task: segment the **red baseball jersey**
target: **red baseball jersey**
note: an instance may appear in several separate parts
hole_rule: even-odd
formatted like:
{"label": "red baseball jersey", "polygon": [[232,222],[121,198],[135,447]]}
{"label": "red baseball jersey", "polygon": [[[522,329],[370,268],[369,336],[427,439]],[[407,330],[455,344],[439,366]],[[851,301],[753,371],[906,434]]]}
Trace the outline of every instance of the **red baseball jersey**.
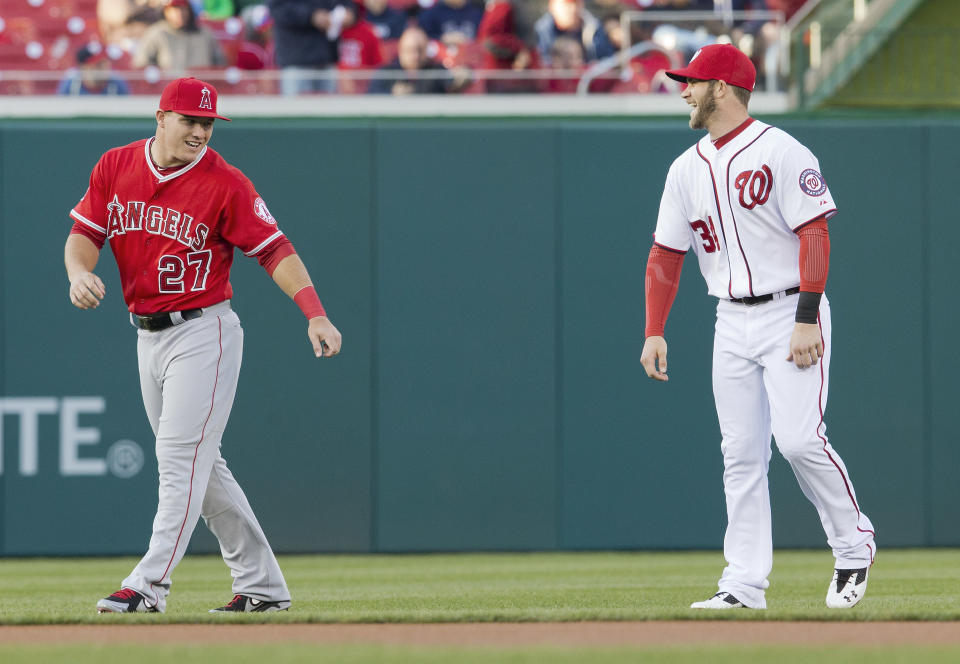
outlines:
{"label": "red baseball jersey", "polygon": [[341,70],[366,69],[379,66],[383,61],[380,48],[380,42],[375,32],[370,24],[360,21],[347,28],[341,33],[338,44],[339,59],[338,66]]}
{"label": "red baseball jersey", "polygon": [[248,178],[207,146],[195,161],[174,172],[165,175],[154,165],[149,152],[150,138],[105,152],[92,171],[87,192],[69,214],[76,221],[71,232],[84,234],[100,248],[108,240],[118,265],[125,300],[130,311],[140,315],[210,306],[232,297],[229,275],[235,246],[248,256],[257,256],[285,237]]}

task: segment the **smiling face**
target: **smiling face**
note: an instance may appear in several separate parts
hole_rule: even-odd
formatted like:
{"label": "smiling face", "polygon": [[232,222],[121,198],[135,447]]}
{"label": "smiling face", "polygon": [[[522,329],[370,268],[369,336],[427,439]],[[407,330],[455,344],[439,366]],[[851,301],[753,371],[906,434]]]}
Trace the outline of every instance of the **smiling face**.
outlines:
{"label": "smiling face", "polygon": [[712,117],[716,115],[717,109],[717,103],[715,95],[716,81],[708,81],[693,79],[687,79],[687,85],[680,95],[691,107],[689,126],[693,129],[708,129],[708,125]]}
{"label": "smiling face", "polygon": [[164,168],[189,164],[197,158],[212,136],[214,118],[181,115],[172,111],[157,111],[157,131],[152,150],[152,155],[157,165]]}

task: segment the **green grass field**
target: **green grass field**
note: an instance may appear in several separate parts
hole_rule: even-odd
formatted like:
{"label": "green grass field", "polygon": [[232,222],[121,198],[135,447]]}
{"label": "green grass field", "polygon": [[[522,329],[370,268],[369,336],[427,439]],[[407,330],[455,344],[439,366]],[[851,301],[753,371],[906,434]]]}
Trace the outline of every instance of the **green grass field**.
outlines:
{"label": "green grass field", "polygon": [[[280,560],[293,595],[293,609],[284,613],[224,616],[206,613],[231,597],[229,572],[218,556],[189,556],[177,567],[166,615],[97,615],[95,601],[113,591],[137,560],[130,558],[92,559],[7,559],[0,562],[0,625],[246,622],[287,623],[310,622],[484,622],[497,621],[668,620],[959,621],[960,617],[960,551],[950,549],[882,551],[872,571],[866,600],[852,611],[831,611],[824,606],[824,594],[833,568],[828,551],[777,551],[766,611],[693,612],[688,603],[711,595],[724,562],[719,552],[282,556]],[[393,647],[370,645],[312,646],[294,643],[282,646],[125,646],[123,657],[142,662],[331,662],[456,662],[462,664],[477,662],[745,662],[777,660],[778,664],[797,662],[960,662],[960,649],[922,646],[884,648],[755,646],[562,649],[540,647],[454,648]],[[106,658],[103,646],[0,645],[0,662],[101,662]]]}
{"label": "green grass field", "polygon": [[[137,560],[130,558],[90,559],[9,559],[0,561],[0,624],[139,622],[189,623],[216,620],[295,622],[427,622],[724,619],[727,614],[691,612],[688,604],[712,595],[724,562],[719,552],[623,553],[580,553],[316,556],[283,556],[280,561],[293,596],[292,611],[271,615],[210,616],[207,611],[231,598],[229,571],[217,556],[187,556],[175,572],[166,615],[96,615],[95,601],[115,590]],[[871,572],[866,601],[851,611],[835,612],[824,607],[824,595],[833,569],[829,552],[785,551],[776,553],[766,611],[736,611],[736,619],[773,620],[960,620],[960,551],[952,549],[882,551]]]}

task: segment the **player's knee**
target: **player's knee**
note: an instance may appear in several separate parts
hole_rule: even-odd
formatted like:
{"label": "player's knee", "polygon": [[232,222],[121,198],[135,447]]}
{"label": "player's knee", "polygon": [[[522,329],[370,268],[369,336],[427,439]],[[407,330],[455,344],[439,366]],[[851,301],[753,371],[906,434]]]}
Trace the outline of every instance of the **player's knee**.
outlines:
{"label": "player's knee", "polygon": [[782,437],[775,437],[777,447],[783,457],[789,461],[801,459],[822,446],[822,442],[819,438],[815,438],[792,436],[784,436]]}

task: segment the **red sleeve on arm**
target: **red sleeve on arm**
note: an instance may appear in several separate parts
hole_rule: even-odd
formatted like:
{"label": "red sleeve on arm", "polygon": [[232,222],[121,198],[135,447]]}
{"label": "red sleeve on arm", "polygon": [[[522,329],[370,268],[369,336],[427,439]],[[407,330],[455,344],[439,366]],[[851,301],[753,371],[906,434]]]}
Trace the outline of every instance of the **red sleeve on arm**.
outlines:
{"label": "red sleeve on arm", "polygon": [[805,292],[824,293],[829,267],[830,240],[826,218],[818,218],[795,231],[800,239],[799,265],[800,275],[800,291]]}
{"label": "red sleeve on arm", "polygon": [[85,236],[89,239],[96,245],[98,249],[102,249],[105,242],[105,238],[104,236],[88,226],[80,222],[75,222],[69,234],[77,234]]}
{"label": "red sleeve on arm", "polygon": [[665,324],[677,292],[685,253],[665,249],[655,244],[651,249],[648,259],[645,282],[646,310],[646,319],[645,336],[663,336]]}
{"label": "red sleeve on arm", "polygon": [[266,249],[257,255],[258,262],[267,272],[271,277],[277,266],[285,257],[296,253],[292,244],[286,237],[282,237],[279,241],[275,242]]}

